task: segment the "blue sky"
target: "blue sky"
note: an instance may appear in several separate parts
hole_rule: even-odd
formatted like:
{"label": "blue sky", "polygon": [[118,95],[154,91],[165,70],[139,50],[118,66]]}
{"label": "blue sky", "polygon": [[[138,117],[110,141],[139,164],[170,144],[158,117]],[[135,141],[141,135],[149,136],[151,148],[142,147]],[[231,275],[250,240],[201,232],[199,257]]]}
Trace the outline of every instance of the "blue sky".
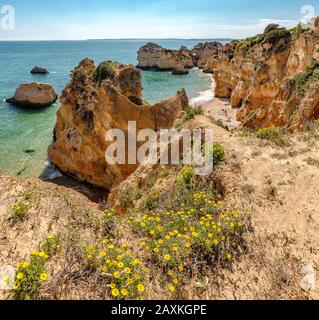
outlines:
{"label": "blue sky", "polygon": [[[253,0],[103,0],[0,0],[0,8],[4,5],[12,5],[15,10],[15,30],[0,30],[0,40],[54,40],[106,38],[241,38],[261,32],[268,23],[275,22],[288,27],[293,26],[299,21],[319,12],[319,0],[313,0]],[[302,6],[306,12],[301,13]]]}

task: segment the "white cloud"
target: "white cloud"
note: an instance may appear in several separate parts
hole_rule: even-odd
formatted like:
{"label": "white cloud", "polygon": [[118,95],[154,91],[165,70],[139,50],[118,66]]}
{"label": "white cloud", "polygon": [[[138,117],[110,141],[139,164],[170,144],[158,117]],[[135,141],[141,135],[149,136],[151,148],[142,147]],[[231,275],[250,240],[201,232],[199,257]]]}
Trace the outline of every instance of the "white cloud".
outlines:
{"label": "white cloud", "polygon": [[299,21],[295,20],[285,20],[273,19],[263,18],[256,21],[258,22],[239,25],[210,25],[211,30],[219,30],[222,34],[223,30],[228,36],[232,35],[231,37],[237,38],[250,36],[255,34],[262,33],[266,27],[268,25],[272,23],[278,24],[283,27],[291,28],[298,24]]}
{"label": "white cloud", "polygon": [[85,18],[73,17],[42,23],[41,28],[36,25],[29,24],[20,27],[17,23],[17,28],[15,32],[2,34],[9,39],[28,39],[41,40],[45,39],[54,40],[72,40],[114,38],[242,38],[254,35],[263,32],[266,26],[270,23],[277,23],[282,26],[289,27],[296,25],[299,21],[291,20],[281,20],[264,18],[254,21],[246,21],[246,23],[230,25],[218,24],[211,20],[205,20],[200,16],[177,17],[173,16],[164,17],[143,12],[138,14],[135,13],[133,19],[131,14],[123,14],[103,16],[97,16],[94,20],[90,17]]}

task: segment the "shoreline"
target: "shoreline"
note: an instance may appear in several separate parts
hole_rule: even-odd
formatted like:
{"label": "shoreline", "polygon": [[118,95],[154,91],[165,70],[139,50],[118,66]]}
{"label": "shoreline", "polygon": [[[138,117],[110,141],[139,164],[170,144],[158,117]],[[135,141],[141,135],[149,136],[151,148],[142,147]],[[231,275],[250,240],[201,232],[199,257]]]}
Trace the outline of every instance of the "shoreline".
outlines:
{"label": "shoreline", "polygon": [[216,122],[220,122],[223,126],[229,130],[235,129],[241,124],[237,119],[237,115],[238,109],[232,107],[230,103],[229,99],[215,97],[214,91],[215,89],[215,82],[212,74],[207,74],[210,79],[211,83],[211,87],[207,90],[202,91],[198,92],[198,96],[190,99],[190,104],[192,107],[201,106],[203,110],[206,115],[212,117]]}

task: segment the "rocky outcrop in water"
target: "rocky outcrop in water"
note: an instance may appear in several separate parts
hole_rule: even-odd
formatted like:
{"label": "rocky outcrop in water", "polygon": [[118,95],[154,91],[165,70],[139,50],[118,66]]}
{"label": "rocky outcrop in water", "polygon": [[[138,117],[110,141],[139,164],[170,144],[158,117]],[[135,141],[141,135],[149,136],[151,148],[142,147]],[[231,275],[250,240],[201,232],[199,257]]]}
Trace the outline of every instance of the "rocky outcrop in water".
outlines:
{"label": "rocky outcrop in water", "polygon": [[61,99],[61,106],[57,114],[57,121],[54,132],[55,139],[49,150],[49,156],[51,160],[62,172],[81,180],[103,188],[109,189],[121,182],[136,170],[137,165],[110,165],[106,163],[105,156],[106,149],[112,143],[106,141],[106,132],[111,129],[121,129],[127,137],[129,121],[137,121],[137,132],[142,129],[149,129],[158,130],[162,128],[169,128],[173,126],[175,121],[188,105],[188,99],[184,90],[179,91],[176,96],[152,106],[142,100],[142,87],[140,71],[131,65],[124,65],[108,61],[101,64],[96,68],[92,60],[85,59],[74,70],[70,81],[64,90]]}
{"label": "rocky outcrop in water", "polygon": [[222,47],[217,54],[208,59],[207,68],[213,71],[216,84],[215,94],[219,97],[229,98],[233,107],[239,108],[238,119],[244,126],[256,129],[274,126],[279,127],[284,127],[292,131],[301,130],[308,121],[317,120],[319,116],[319,52],[319,37],[317,33],[309,28],[305,28],[300,25],[292,30],[288,30],[274,26],[268,28],[265,33],[240,41],[235,41]]}
{"label": "rocky outcrop in water", "polygon": [[178,69],[177,68],[185,70],[194,67],[191,53],[184,46],[179,50],[172,50],[166,49],[154,43],[149,43],[140,48],[138,52],[138,63],[137,67],[144,70],[148,70],[171,71]]}
{"label": "rocky outcrop in water", "polygon": [[207,42],[203,43],[200,43],[190,50],[187,47],[183,46],[178,50],[172,50],[166,49],[154,43],[149,43],[138,50],[138,68],[145,70],[149,70],[172,71],[172,73],[177,75],[188,74],[188,70],[194,67],[198,67],[206,72],[211,72],[207,67],[207,62],[209,58],[218,54],[219,50],[222,48],[222,44],[218,42]]}
{"label": "rocky outcrop in water", "polygon": [[47,74],[50,72],[45,68],[36,66],[36,67],[33,68],[30,73],[33,74]]}
{"label": "rocky outcrop in water", "polygon": [[21,84],[17,89],[13,97],[6,100],[8,103],[19,106],[26,107],[41,108],[49,106],[53,104],[57,99],[57,95],[54,89],[51,85],[47,84],[35,83],[29,83],[27,84]]}

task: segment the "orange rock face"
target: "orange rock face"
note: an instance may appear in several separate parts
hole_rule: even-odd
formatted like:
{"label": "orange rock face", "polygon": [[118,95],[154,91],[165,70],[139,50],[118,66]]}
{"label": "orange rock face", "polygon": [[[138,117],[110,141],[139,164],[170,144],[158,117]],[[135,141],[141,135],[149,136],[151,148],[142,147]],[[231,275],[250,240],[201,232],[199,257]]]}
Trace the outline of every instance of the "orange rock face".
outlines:
{"label": "orange rock face", "polygon": [[179,50],[172,50],[166,49],[154,43],[149,43],[140,48],[138,52],[138,65],[137,67],[145,70],[152,69],[171,71],[175,71],[178,66],[179,70],[186,69],[194,67],[191,53],[187,48],[183,47]]}
{"label": "orange rock face", "polygon": [[113,64],[109,62],[104,66],[95,68],[93,61],[86,59],[74,70],[70,81],[64,90],[61,99],[61,106],[57,114],[57,121],[54,132],[54,142],[50,147],[48,152],[51,160],[61,171],[80,180],[108,189],[120,183],[136,170],[137,165],[116,165],[112,166],[106,163],[105,156],[106,149],[112,143],[106,141],[106,132],[111,129],[120,129],[124,131],[127,137],[129,121],[137,121],[137,132],[142,129],[150,129],[157,130],[172,127],[175,121],[188,105],[188,99],[184,90],[178,92],[176,96],[155,105],[151,106],[142,101],[141,97],[142,87],[140,71],[130,65]]}
{"label": "orange rock face", "polygon": [[[212,56],[207,63],[207,68],[213,71],[216,84],[215,96],[229,98],[233,107],[239,108],[238,119],[245,126],[255,129],[274,126],[279,127],[284,127],[292,131],[300,130],[307,121],[316,120],[319,116],[319,109],[316,85],[314,84],[317,80],[316,72],[317,66],[315,61],[318,60],[318,34],[309,29],[300,31],[293,30],[276,29],[262,35],[226,45],[219,51],[218,55]],[[300,90],[303,85],[308,90]],[[308,75],[311,68],[311,76]],[[305,79],[301,78],[305,75]]]}

